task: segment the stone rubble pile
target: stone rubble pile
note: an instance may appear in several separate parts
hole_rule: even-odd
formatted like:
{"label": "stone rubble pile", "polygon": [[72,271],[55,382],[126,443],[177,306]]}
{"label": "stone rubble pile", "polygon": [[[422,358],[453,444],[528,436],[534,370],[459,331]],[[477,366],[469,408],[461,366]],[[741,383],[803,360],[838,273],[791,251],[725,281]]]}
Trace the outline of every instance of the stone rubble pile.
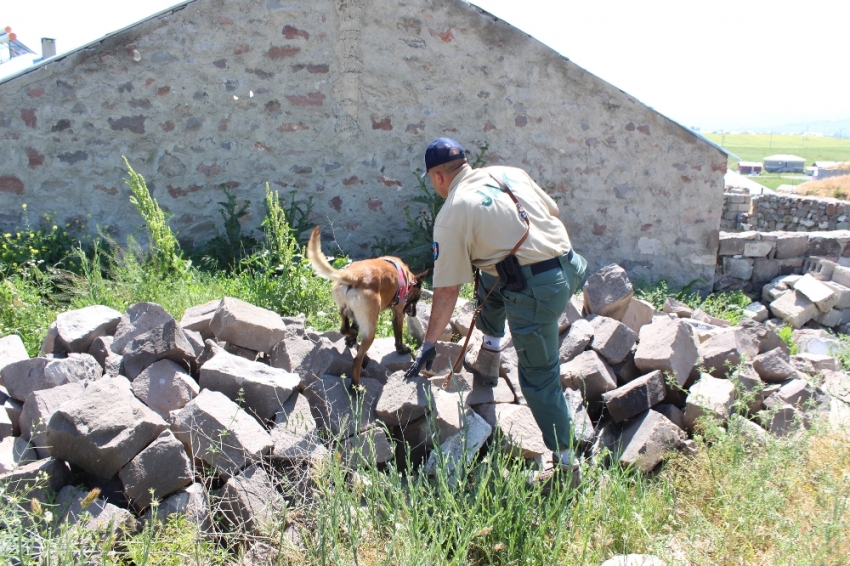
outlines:
{"label": "stone rubble pile", "polygon": [[[0,338],[0,481],[11,492],[38,488],[30,496],[45,499],[48,488],[57,494],[58,520],[133,530],[152,517],[152,498],[159,500],[158,518],[181,511],[205,531],[214,521],[262,535],[297,495],[282,489],[276,476],[301,477],[336,452],[349,467],[410,457],[432,475],[440,465],[452,475],[494,439],[541,471],[551,468],[552,457],[520,391],[516,351],[506,337],[498,386],[484,386],[466,372],[456,373],[444,387],[444,377],[461,348],[447,339],[468,330],[472,306],[460,300],[455,316],[445,330],[431,378],[403,379],[412,358],[395,353],[392,337],[374,341],[358,392],[352,392],[349,377],[353,356],[339,332],[318,333],[305,326],[305,316],[283,318],[272,312],[229,297],[188,309],[179,322],[155,303],[135,303],[124,314],[99,305],[60,314],[44,339],[42,356],[30,358],[17,335]],[[736,327],[670,299],[661,312],[637,298],[623,268],[612,264],[591,276],[560,318],[560,373],[580,452],[589,458],[613,458],[646,473],[656,467],[669,449],[695,450],[689,438],[701,416],[744,428],[761,443],[767,434],[790,435],[809,423],[815,410],[835,410],[845,416],[850,398],[850,379],[828,353],[831,337],[819,329],[797,332],[801,354],[792,357],[772,325],[746,318]],[[847,309],[840,288],[850,281],[850,269],[835,267],[828,278],[808,275],[773,284],[765,293],[777,293],[770,304],[801,303],[802,312],[788,312],[794,326],[836,309]],[[81,486],[108,487],[83,514]],[[410,328],[427,328],[429,306],[421,302]],[[744,418],[732,409],[737,399],[747,404]],[[470,348],[477,348],[481,335],[476,329]]]}

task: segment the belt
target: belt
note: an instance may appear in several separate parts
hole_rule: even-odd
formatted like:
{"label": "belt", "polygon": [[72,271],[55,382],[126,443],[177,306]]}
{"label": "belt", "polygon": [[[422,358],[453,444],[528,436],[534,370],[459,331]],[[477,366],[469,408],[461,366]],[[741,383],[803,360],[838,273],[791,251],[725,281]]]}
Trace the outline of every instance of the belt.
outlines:
{"label": "belt", "polygon": [[[531,273],[531,277],[553,269],[561,267],[561,255],[550,259],[523,267],[528,267]],[[566,255],[567,262],[571,262],[574,255],[572,248]]]}

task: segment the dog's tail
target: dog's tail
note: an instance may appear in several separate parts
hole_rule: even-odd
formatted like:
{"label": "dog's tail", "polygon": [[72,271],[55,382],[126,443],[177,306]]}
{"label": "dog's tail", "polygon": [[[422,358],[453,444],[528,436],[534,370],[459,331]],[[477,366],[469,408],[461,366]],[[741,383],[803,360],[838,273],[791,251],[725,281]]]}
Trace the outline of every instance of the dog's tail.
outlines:
{"label": "dog's tail", "polygon": [[317,225],[312,232],[306,248],[306,256],[310,261],[316,274],[321,277],[335,281],[340,280],[340,270],[335,269],[327,260],[321,249],[320,229]]}

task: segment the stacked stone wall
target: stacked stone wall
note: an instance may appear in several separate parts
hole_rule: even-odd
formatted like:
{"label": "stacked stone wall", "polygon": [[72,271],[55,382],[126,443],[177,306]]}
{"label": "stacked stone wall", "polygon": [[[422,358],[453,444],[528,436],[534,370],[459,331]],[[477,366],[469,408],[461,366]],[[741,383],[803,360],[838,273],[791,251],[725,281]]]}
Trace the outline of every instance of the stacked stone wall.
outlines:
{"label": "stacked stone wall", "polygon": [[850,229],[850,202],[829,198],[821,198],[790,195],[763,194],[752,196],[752,216],[751,227],[758,230],[770,231],[811,232],[830,230],[843,230]]}
{"label": "stacked stone wall", "polygon": [[803,274],[812,257],[829,261],[850,268],[850,231],[844,230],[805,233],[773,232],[760,232],[751,230],[743,232],[720,232],[714,290],[742,289],[748,292],[757,291],[765,284],[782,275]]}

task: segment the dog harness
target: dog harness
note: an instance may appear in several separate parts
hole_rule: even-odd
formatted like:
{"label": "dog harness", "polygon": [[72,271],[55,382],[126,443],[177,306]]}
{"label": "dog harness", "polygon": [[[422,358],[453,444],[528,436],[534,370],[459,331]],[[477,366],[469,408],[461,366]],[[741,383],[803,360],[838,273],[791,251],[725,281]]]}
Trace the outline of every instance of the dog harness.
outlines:
{"label": "dog harness", "polygon": [[391,263],[396,267],[398,275],[398,287],[394,296],[391,306],[406,302],[410,286],[408,281],[406,279],[401,264],[397,261],[388,257],[382,257],[381,259]]}

